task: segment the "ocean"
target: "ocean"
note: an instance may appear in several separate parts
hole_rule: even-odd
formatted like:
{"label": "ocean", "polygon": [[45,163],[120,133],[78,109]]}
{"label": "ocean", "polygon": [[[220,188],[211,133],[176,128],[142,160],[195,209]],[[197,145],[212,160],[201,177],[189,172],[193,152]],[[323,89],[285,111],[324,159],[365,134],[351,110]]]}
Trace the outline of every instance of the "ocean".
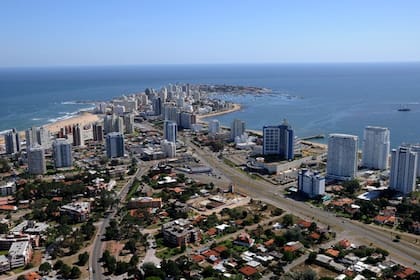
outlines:
{"label": "ocean", "polygon": [[[85,102],[107,100],[120,95],[140,92],[149,87],[159,88],[169,83],[188,83],[227,84],[265,87],[273,90],[272,94],[256,96],[223,94],[219,98],[242,104],[242,110],[233,113],[216,117],[224,125],[229,125],[234,118],[245,119],[247,128],[261,130],[263,125],[279,124],[285,118],[293,127],[298,137],[332,133],[347,133],[362,136],[364,127],[370,125],[390,127],[391,133],[391,142],[393,148],[402,143],[420,143],[420,63],[350,63],[348,64],[249,64],[227,65],[164,65],[142,66],[75,67],[37,68],[0,68],[0,132],[14,127],[21,131],[33,125],[38,126],[62,118],[66,118],[82,110],[92,108],[92,104],[81,104],[77,101]],[[406,106],[412,110],[408,112],[398,112],[400,106]]]}

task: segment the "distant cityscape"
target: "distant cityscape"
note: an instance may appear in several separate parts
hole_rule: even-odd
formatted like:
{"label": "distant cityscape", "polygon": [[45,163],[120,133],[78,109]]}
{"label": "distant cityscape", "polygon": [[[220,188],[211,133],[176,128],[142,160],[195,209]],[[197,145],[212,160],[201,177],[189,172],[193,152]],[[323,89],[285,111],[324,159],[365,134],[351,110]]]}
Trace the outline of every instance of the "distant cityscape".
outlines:
{"label": "distant cityscape", "polygon": [[[351,271],[354,280],[369,276],[385,279],[389,275],[397,274],[417,277],[418,244],[416,234],[420,234],[419,206],[420,144],[405,144],[390,151],[390,130],[384,127],[366,126],[361,144],[358,136],[338,133],[329,134],[327,145],[296,137],[292,123],[268,119],[260,131],[248,130],[245,121],[233,118],[230,128],[222,126],[216,116],[240,110],[240,105],[214,98],[214,92],[263,94],[270,90],[256,87],[171,84],[158,89],[148,88],[143,92],[116,98],[108,102],[97,102],[94,110],[53,124],[30,128],[22,132],[12,129],[5,133],[1,149],[0,180],[0,210],[5,213],[1,224],[0,245],[7,253],[0,255],[0,271],[5,272],[20,268],[28,270],[35,266],[46,279],[53,279],[59,275],[70,278],[103,279],[104,275],[124,275],[137,279],[138,274],[153,276],[146,264],[151,263],[158,269],[172,261],[178,265],[183,258],[195,264],[195,272],[202,277],[221,275],[227,279],[237,274],[246,279],[257,279],[267,275],[274,276],[270,263],[278,265],[275,275],[280,276],[304,264],[301,260],[324,267],[341,279]],[[368,249],[378,253],[378,258],[368,259],[351,252],[373,245],[380,247]],[[65,258],[78,254],[80,265],[65,264],[55,267],[51,260]],[[365,240],[355,237],[361,232],[368,232]],[[177,270],[177,279],[186,276]],[[116,250],[118,241],[125,245]],[[78,225],[78,230],[71,229],[70,225]]]}

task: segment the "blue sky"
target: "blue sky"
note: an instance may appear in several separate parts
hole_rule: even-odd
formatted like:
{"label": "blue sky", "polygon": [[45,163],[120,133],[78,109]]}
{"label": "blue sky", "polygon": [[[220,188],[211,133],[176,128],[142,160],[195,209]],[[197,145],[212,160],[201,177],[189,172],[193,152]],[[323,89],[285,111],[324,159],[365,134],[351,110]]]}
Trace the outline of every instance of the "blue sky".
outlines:
{"label": "blue sky", "polygon": [[104,65],[149,64],[243,63],[337,62],[365,62],[420,61],[420,1],[397,0],[275,0],[271,1],[223,0],[152,0],[148,1],[110,0],[68,0],[64,1],[50,0],[1,0],[0,5],[0,66]]}

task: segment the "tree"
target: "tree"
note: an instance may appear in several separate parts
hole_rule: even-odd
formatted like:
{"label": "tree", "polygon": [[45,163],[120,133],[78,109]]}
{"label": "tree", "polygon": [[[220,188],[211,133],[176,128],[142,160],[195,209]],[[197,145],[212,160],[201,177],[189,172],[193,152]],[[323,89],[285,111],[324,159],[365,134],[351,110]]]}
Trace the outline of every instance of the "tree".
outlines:
{"label": "tree", "polygon": [[289,226],[293,225],[293,216],[291,214],[287,214],[283,217],[283,221],[282,223],[285,227],[289,227]]}
{"label": "tree", "polygon": [[69,265],[65,264],[63,264],[60,269],[59,272],[64,278],[69,278],[70,276],[71,271],[71,267]]}
{"label": "tree", "polygon": [[358,180],[356,179],[352,180],[343,182],[343,184],[342,185],[346,192],[352,195],[357,191],[360,189],[360,185]]}
{"label": "tree", "polygon": [[316,230],[317,228],[317,224],[314,222],[313,221],[308,229],[310,229],[308,230],[312,232]]}
{"label": "tree", "polygon": [[49,273],[52,269],[51,265],[49,264],[51,263],[46,262],[42,263],[39,267],[39,270],[41,274],[45,275]]}
{"label": "tree", "polygon": [[8,223],[0,223],[0,234],[3,234],[8,233],[9,228],[7,224]]}
{"label": "tree", "polygon": [[124,250],[129,250],[133,255],[136,251],[136,241],[133,239],[129,239],[131,240],[128,240],[124,246]]}
{"label": "tree", "polygon": [[64,264],[62,260],[57,260],[54,265],[54,267],[53,265],[54,270],[60,270],[63,265]]}
{"label": "tree", "polygon": [[76,279],[80,278],[81,274],[81,272],[79,268],[75,266],[73,266],[70,273],[70,278],[72,279]]}
{"label": "tree", "polygon": [[87,262],[89,259],[89,254],[86,252],[83,253],[78,255],[78,261],[77,265],[82,266],[84,266]]}

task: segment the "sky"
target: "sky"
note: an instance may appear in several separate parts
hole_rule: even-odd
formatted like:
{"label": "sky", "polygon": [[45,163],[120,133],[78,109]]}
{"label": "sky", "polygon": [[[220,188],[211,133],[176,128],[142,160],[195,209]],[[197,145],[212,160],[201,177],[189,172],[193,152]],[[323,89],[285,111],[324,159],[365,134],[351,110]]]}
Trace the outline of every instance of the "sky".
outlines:
{"label": "sky", "polygon": [[145,0],[39,0],[35,1],[19,0],[0,0],[0,67],[86,65],[131,65],[156,64],[281,63],[334,62],[403,62],[420,61],[420,1],[398,0],[246,0]]}

